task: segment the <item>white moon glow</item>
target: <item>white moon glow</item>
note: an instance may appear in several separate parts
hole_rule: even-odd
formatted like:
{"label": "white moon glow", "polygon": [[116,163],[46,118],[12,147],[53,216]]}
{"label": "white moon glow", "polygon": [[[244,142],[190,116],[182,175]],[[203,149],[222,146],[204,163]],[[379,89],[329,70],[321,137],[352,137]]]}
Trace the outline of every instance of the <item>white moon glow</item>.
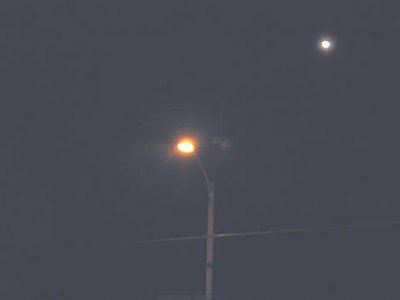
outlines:
{"label": "white moon glow", "polygon": [[321,47],[326,50],[330,49],[332,45],[331,46],[331,42],[327,40],[323,40],[322,42],[321,40]]}

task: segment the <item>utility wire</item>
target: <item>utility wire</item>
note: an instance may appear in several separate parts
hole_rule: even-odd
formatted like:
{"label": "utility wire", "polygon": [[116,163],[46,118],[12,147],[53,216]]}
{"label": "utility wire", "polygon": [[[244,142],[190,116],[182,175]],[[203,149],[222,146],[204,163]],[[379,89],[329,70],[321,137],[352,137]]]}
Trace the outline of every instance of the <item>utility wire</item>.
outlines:
{"label": "utility wire", "polygon": [[[306,233],[315,232],[337,231],[344,230],[350,230],[376,228],[393,227],[400,224],[400,221],[390,221],[392,222],[376,223],[356,223],[344,225],[337,225],[317,227],[305,227],[282,229],[259,231],[229,233],[212,234],[213,239],[224,239],[238,237],[245,237],[264,236],[286,234]],[[196,235],[194,236],[187,236],[164,238],[122,242],[108,243],[100,243],[95,245],[102,246],[132,245],[143,245],[157,243],[161,243],[183,241],[207,239],[208,235]],[[77,243],[73,246],[89,246],[89,243]]]}

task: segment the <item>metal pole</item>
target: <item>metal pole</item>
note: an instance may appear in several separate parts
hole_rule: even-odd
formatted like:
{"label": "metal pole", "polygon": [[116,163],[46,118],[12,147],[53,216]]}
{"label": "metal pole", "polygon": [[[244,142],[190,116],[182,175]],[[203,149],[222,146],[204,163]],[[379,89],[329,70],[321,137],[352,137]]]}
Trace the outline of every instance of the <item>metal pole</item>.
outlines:
{"label": "metal pole", "polygon": [[206,277],[205,296],[206,300],[213,300],[213,259],[214,237],[213,238],[214,230],[214,214],[215,192],[215,188],[214,183],[210,181],[206,170],[202,162],[202,161],[198,155],[196,155],[196,159],[200,167],[204,177],[206,183],[208,194],[208,211],[207,234],[207,254],[206,261]]}
{"label": "metal pole", "polygon": [[213,247],[214,241],[213,237],[214,231],[214,212],[215,192],[214,183],[210,183],[208,191],[208,212],[207,235],[207,247],[206,270],[206,286],[205,288],[206,300],[213,300]]}

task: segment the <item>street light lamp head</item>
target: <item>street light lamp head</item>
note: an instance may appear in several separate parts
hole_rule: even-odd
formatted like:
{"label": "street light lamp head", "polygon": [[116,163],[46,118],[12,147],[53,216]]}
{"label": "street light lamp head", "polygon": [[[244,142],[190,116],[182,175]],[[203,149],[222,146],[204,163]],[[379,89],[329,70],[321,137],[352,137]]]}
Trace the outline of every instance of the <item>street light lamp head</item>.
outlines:
{"label": "street light lamp head", "polygon": [[178,151],[183,154],[188,155],[193,154],[196,150],[195,144],[192,139],[187,138],[186,138],[179,140],[176,146]]}

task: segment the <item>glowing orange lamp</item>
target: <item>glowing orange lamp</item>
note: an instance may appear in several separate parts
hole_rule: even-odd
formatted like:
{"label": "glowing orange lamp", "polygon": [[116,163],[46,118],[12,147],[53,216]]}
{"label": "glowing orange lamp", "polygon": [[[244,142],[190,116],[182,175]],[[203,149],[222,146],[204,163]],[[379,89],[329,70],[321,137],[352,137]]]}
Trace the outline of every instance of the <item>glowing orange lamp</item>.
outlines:
{"label": "glowing orange lamp", "polygon": [[184,138],[180,140],[179,140],[176,146],[178,151],[183,154],[187,155],[194,154],[196,150],[196,148],[195,144],[193,140],[188,138]]}

